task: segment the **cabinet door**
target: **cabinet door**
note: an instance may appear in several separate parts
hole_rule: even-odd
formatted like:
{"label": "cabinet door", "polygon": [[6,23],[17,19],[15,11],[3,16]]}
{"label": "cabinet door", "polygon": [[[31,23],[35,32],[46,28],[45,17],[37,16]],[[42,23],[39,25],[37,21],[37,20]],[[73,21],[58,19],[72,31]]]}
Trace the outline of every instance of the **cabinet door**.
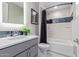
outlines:
{"label": "cabinet door", "polygon": [[16,56],[17,57],[28,57],[28,50],[25,51]]}
{"label": "cabinet door", "polygon": [[38,56],[38,45],[36,43],[36,45],[30,48],[29,53],[29,57],[33,57]]}

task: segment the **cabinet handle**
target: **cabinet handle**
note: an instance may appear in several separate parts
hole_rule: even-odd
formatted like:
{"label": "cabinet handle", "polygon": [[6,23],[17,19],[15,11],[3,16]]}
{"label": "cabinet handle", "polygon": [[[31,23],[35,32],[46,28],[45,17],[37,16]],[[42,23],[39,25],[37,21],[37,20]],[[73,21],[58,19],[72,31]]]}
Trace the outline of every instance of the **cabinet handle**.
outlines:
{"label": "cabinet handle", "polygon": [[30,56],[30,47],[28,50],[28,54],[27,54],[29,58]]}
{"label": "cabinet handle", "polygon": [[29,51],[28,49],[27,55],[29,58]]}

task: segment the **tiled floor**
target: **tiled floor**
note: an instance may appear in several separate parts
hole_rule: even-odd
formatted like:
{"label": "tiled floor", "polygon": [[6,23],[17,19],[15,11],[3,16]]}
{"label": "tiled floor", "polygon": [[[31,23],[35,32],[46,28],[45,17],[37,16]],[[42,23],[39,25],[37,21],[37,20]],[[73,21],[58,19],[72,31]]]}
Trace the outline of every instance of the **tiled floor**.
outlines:
{"label": "tiled floor", "polygon": [[66,57],[66,56],[55,53],[54,53],[50,51],[49,50],[46,56],[42,51],[41,53],[40,49],[38,49],[38,53],[39,57]]}

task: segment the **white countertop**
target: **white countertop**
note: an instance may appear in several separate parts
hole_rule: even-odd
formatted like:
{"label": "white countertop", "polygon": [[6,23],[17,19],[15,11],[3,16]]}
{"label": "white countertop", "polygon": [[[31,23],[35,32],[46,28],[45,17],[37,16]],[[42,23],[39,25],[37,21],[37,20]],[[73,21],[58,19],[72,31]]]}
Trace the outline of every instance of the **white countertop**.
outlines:
{"label": "white countertop", "polygon": [[20,36],[12,37],[8,37],[0,38],[0,49],[2,49],[10,46],[24,42],[35,38],[38,38],[38,36],[33,35],[29,35],[27,36]]}

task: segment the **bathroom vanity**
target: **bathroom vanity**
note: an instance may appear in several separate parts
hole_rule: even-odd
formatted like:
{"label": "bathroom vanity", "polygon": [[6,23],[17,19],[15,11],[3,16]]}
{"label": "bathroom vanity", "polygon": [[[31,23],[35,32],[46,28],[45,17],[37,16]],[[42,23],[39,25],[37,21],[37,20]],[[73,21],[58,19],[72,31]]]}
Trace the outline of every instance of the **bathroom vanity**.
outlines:
{"label": "bathroom vanity", "polygon": [[11,37],[1,38],[0,41],[0,57],[33,57],[38,56],[38,38],[39,37],[30,35],[28,36],[19,36],[13,37],[9,38]]}

